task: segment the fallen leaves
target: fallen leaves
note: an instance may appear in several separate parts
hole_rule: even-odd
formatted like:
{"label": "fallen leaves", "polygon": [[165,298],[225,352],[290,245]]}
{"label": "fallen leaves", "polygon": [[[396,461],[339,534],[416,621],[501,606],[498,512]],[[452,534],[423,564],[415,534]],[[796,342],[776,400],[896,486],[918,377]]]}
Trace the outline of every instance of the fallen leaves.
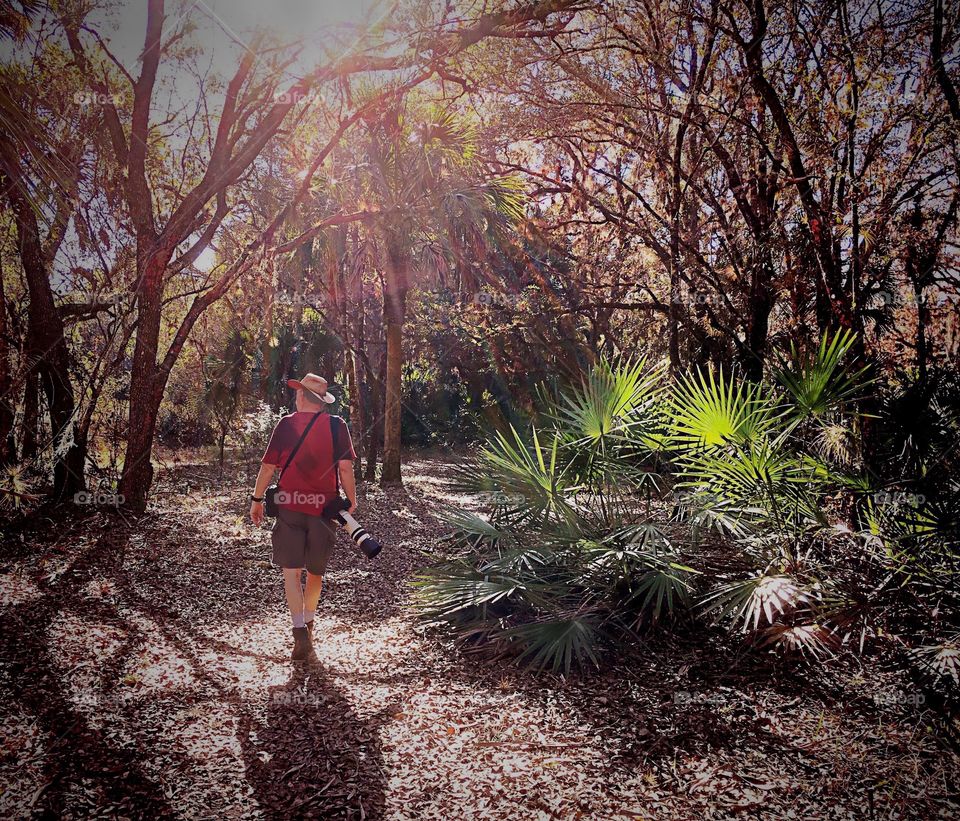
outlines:
{"label": "fallen leaves", "polygon": [[[650,647],[619,669],[594,677],[525,676],[502,664],[463,659],[416,625],[409,611],[409,579],[420,566],[436,560],[442,527],[431,514],[441,500],[451,501],[448,461],[430,460],[405,465],[406,489],[369,488],[361,502],[362,520],[387,546],[371,564],[342,536],[327,575],[316,626],[319,667],[297,672],[289,663],[290,633],[279,574],[269,561],[269,533],[241,520],[249,489],[238,483],[191,496],[191,504],[160,494],[154,512],[133,529],[114,523],[108,553],[95,552],[106,525],[98,519],[56,530],[63,544],[6,544],[0,598],[4,632],[0,698],[0,816],[39,814],[115,817],[334,818],[439,819],[685,819],[861,817],[870,800],[878,817],[922,818],[957,815],[956,797],[943,787],[959,774],[958,760],[900,704],[825,702],[814,689],[779,680],[767,670],[736,680],[718,662],[716,647]],[[190,465],[195,485],[216,481]],[[848,686],[869,692],[874,674]]]}

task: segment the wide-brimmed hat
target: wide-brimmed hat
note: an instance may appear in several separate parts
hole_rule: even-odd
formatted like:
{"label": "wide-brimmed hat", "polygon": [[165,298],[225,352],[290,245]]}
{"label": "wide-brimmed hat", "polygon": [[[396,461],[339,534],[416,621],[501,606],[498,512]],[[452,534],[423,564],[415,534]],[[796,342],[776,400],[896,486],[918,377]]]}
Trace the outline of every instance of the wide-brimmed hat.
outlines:
{"label": "wide-brimmed hat", "polygon": [[332,394],[328,392],[328,383],[324,378],[312,373],[308,373],[299,380],[293,379],[289,379],[287,382],[288,387],[303,390],[307,397],[319,403],[325,403],[329,404],[333,403],[337,400]]}

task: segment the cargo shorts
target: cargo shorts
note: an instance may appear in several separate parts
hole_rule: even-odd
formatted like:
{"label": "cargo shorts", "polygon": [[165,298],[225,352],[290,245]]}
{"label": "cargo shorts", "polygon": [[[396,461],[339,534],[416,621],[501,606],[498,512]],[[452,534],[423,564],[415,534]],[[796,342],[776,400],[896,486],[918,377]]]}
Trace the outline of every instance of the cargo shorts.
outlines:
{"label": "cargo shorts", "polygon": [[335,547],[335,532],[332,525],[321,516],[291,510],[280,507],[272,530],[273,564],[282,568],[306,568],[311,574],[322,575],[325,571],[330,557]]}

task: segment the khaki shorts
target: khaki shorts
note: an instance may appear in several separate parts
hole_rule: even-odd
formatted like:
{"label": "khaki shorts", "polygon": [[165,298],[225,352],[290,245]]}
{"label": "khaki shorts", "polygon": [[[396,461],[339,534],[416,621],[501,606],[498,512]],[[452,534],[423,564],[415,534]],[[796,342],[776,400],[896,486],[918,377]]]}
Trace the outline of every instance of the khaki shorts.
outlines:
{"label": "khaki shorts", "polygon": [[305,568],[314,575],[323,575],[335,545],[335,532],[331,524],[321,517],[287,509],[281,507],[272,530],[273,560],[274,565],[284,568]]}

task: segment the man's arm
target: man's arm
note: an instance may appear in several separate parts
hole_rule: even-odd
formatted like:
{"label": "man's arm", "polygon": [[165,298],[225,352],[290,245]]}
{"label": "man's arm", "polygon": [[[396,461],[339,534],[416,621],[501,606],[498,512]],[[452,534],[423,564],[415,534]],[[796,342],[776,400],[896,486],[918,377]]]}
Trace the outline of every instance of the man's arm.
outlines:
{"label": "man's arm", "polygon": [[340,483],[347,497],[351,504],[347,512],[352,514],[356,508],[356,490],[353,463],[351,460],[339,460],[337,464],[338,468]]}
{"label": "man's arm", "polygon": [[[277,465],[262,464],[257,477],[253,494],[254,497],[262,499],[266,490],[270,483],[278,467]],[[255,525],[260,525],[264,518],[264,509],[263,502],[251,501],[250,514],[251,519]]]}

